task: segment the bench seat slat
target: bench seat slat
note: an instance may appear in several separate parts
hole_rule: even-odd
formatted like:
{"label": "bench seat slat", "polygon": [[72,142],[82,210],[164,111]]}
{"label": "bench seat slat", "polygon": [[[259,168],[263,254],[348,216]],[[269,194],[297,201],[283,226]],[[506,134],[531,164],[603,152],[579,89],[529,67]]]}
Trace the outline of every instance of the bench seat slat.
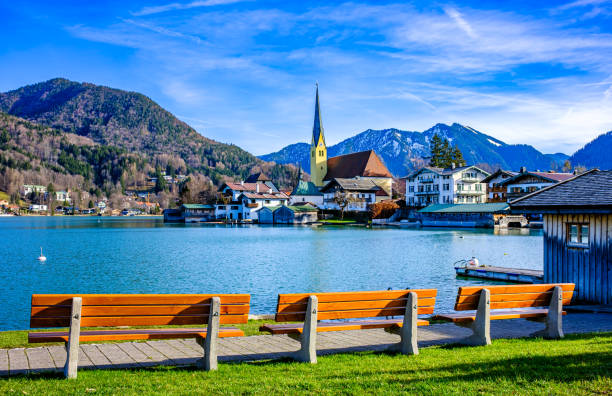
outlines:
{"label": "bench seat slat", "polygon": [[[318,307],[319,313],[328,311],[365,310],[363,309],[405,307],[406,299],[397,299],[391,300],[387,299],[385,300],[357,301],[333,302],[319,302]],[[297,303],[299,304],[279,304],[277,309],[279,313],[287,313],[298,312],[303,313],[306,309],[307,304]],[[433,307],[435,303],[435,298],[424,298],[418,300],[418,307]]]}
{"label": "bench seat slat", "polygon": [[[544,300],[549,301],[552,294],[552,290],[546,292],[522,293],[501,293],[491,294],[490,299],[491,302],[505,302],[514,301],[537,300]],[[456,301],[457,304],[477,303],[479,298],[479,293],[466,295],[458,295]],[[571,299],[574,291],[564,291],[563,294],[564,299]]]}
{"label": "bench seat slat", "polygon": [[[103,306],[83,305],[81,317],[100,316],[154,316],[183,315],[208,315],[210,308],[210,304],[200,304],[196,305],[125,305],[113,306],[107,305]],[[31,316],[44,317],[69,317],[71,312],[71,306],[63,306],[33,306],[31,312]],[[249,305],[221,305],[220,310],[220,314],[244,314],[249,312]]]}
{"label": "bench seat slat", "polygon": [[490,289],[491,295],[498,294],[512,294],[525,293],[548,292],[556,286],[561,286],[564,292],[574,290],[574,284],[570,283],[562,283],[558,284],[541,284],[519,285],[496,285],[459,287],[458,296],[478,295],[483,288]]}
{"label": "bench seat slat", "polygon": [[[382,309],[360,310],[330,311],[318,312],[317,315],[318,320],[350,319],[355,318],[370,318],[382,316],[403,316],[405,312],[404,306],[399,308]],[[275,321],[280,322],[303,321],[305,317],[305,313],[277,313]],[[432,314],[434,310],[434,307],[422,307],[417,309],[418,314]]]}
{"label": "bench seat slat", "polygon": [[[490,320],[497,320],[508,319],[523,318],[546,317],[548,313],[548,308],[538,308],[536,309],[502,309],[491,311],[490,316]],[[463,322],[471,322],[475,320],[476,315],[476,311],[463,311],[465,312],[458,313],[440,314],[435,316],[435,319],[449,320],[456,323]],[[562,315],[566,315],[565,310]]]}
{"label": "bench seat slat", "polygon": [[220,297],[222,305],[227,304],[249,304],[250,300],[250,294],[34,294],[32,297],[32,305],[36,306],[55,305],[71,305],[71,301],[72,297],[82,297],[82,305],[160,305],[209,304],[212,297]]}
{"label": "bench seat slat", "polygon": [[[402,327],[403,323],[403,319],[391,319],[389,320],[355,321],[341,322],[334,323],[326,322],[317,323],[317,332],[343,331],[348,330],[357,330],[383,328]],[[260,327],[260,331],[266,331],[275,334],[293,334],[302,333],[303,329],[303,323],[298,323],[294,324],[267,324]],[[418,326],[424,326],[429,325],[429,321],[420,319],[417,323]]]}
{"label": "bench seat slat", "polygon": [[[81,331],[80,342],[93,341],[133,340],[165,339],[182,338],[206,338],[206,328],[182,328],[180,329],[128,329],[105,330],[85,330]],[[28,334],[28,342],[33,343],[58,342],[68,342],[68,332],[33,332]],[[219,329],[219,337],[235,337],[244,336],[243,330],[231,327]]]}
{"label": "bench seat slat", "polygon": [[[129,326],[146,326],[169,325],[195,325],[207,323],[209,315],[193,315],[191,316],[118,316],[96,317],[83,317],[81,320],[81,327],[106,327]],[[70,318],[63,317],[47,318],[31,317],[30,324],[30,328],[63,327],[69,326],[69,322]],[[220,315],[220,324],[226,324],[248,323],[248,314],[242,314],[240,315]]]}
{"label": "bench seat slat", "polygon": [[413,289],[409,290],[368,291],[352,292],[339,292],[315,293],[279,294],[278,304],[295,304],[299,303],[306,304],[310,295],[317,295],[319,300],[319,304],[329,302],[358,301],[383,300],[407,298],[409,292],[414,292],[418,294],[419,299],[429,297],[436,297],[437,293],[437,289]]}

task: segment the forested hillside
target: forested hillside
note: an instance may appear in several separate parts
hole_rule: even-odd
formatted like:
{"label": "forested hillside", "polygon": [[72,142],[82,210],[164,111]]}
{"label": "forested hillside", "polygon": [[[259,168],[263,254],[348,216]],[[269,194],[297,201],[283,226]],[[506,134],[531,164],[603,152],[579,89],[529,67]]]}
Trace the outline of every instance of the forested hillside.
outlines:
{"label": "forested hillside", "polygon": [[293,180],[293,168],[281,165],[268,164],[236,146],[220,143],[204,137],[144,95],[86,83],[79,83],[60,78],[23,87],[0,95],[0,111],[69,133],[89,138],[94,142],[151,158],[162,155],[174,162],[183,162],[189,172],[196,172],[208,177],[217,185],[227,178],[243,179],[253,170],[262,170],[281,185],[289,185]]}

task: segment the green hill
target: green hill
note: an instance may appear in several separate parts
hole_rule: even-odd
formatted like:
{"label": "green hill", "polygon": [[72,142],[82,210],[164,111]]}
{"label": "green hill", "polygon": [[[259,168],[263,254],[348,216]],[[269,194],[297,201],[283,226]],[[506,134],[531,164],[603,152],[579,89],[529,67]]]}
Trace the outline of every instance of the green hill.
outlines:
{"label": "green hill", "polygon": [[236,146],[220,143],[204,137],[147,97],[141,94],[87,83],[80,83],[58,78],[44,82],[26,86],[0,95],[0,111],[31,121],[41,126],[50,127],[64,132],[89,138],[93,142],[109,147],[115,147],[147,158],[151,161],[160,161],[184,164],[188,172],[197,172],[209,177],[216,184],[228,178],[245,178],[253,169],[262,170],[281,185],[290,185],[294,172],[292,167],[267,163]]}

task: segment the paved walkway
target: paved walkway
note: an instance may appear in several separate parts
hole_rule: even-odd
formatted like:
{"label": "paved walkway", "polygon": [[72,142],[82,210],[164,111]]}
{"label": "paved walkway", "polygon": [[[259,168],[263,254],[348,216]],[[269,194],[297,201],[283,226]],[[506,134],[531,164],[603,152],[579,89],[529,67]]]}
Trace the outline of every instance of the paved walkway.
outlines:
{"label": "paved walkway", "polygon": [[[173,340],[100,344],[82,344],[79,362],[79,369],[90,368],[137,368],[161,365],[193,365],[202,356],[203,350],[193,339]],[[259,336],[224,338],[219,340],[219,362],[276,359],[288,356],[291,352],[299,349],[299,342],[285,335],[257,335]],[[66,357],[65,347],[59,345],[33,348],[0,349],[0,376],[14,375],[49,371],[61,373]],[[369,350],[380,351],[399,341],[399,336],[391,334],[379,329],[368,330],[318,333],[318,355]],[[564,317],[564,330],[565,334],[599,331],[612,331],[612,313],[572,313]],[[424,347],[455,342],[470,334],[469,330],[447,323],[418,328],[419,347]],[[542,329],[542,324],[519,319],[491,321],[491,338],[514,338],[527,336],[533,332]]]}

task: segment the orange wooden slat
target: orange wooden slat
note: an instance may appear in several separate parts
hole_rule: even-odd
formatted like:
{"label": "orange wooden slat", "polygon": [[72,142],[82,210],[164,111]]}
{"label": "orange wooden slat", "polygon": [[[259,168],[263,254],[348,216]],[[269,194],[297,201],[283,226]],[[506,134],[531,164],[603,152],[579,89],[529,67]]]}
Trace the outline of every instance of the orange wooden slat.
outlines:
{"label": "orange wooden slat", "polygon": [[[356,310],[344,311],[338,311],[318,312],[316,317],[320,320],[347,319],[358,318],[366,318],[386,316],[403,316],[405,312],[405,308],[391,308],[387,309]],[[277,313],[275,320],[279,322],[296,321],[303,321],[305,318],[305,314],[301,313],[290,313],[286,314],[282,313]],[[417,309],[418,314],[429,314],[433,313],[434,309],[433,307],[422,307]]]}
{"label": "orange wooden slat", "polygon": [[[192,316],[131,316],[83,317],[81,320],[81,327],[104,327],[127,326],[142,326],[165,325],[183,325],[206,324],[208,320],[208,315],[194,315]],[[69,318],[60,317],[52,318],[43,318],[33,317],[30,321],[30,328],[61,327],[69,326]],[[248,319],[248,314],[240,314],[236,315],[220,315],[220,324],[228,324],[247,323]]]}
{"label": "orange wooden slat", "polygon": [[458,295],[463,296],[478,294],[484,288],[488,289],[493,294],[510,294],[525,293],[544,292],[552,290],[556,286],[561,286],[564,292],[567,291],[573,291],[575,285],[570,283],[560,284],[544,284],[522,285],[496,285],[476,286],[460,287],[459,290]]}
{"label": "orange wooden slat", "polygon": [[[210,305],[153,305],[138,306],[134,305],[124,306],[82,306],[82,317],[97,316],[161,316],[178,315],[208,315],[210,310]],[[66,317],[70,316],[71,310],[71,306],[59,306],[33,306],[31,312],[31,316],[42,317]],[[220,305],[220,311],[221,315],[232,314],[248,314],[249,310],[249,305]]]}
{"label": "orange wooden slat", "polygon": [[220,297],[222,304],[248,304],[250,301],[250,294],[34,294],[32,297],[32,305],[40,305],[44,306],[55,305],[70,305],[72,297],[81,297],[83,306],[88,305],[175,305],[208,304],[213,296]]}
{"label": "orange wooden slat", "polygon": [[[368,321],[350,322],[328,323],[320,323],[317,327],[317,332],[324,332],[369,329],[381,328],[402,327],[402,320],[385,320],[383,321]],[[273,334],[294,334],[303,332],[303,324],[280,325],[268,324],[260,327],[260,331],[267,331]],[[429,325],[429,322],[425,320],[417,320],[417,326],[424,326]]]}
{"label": "orange wooden slat", "polygon": [[[493,320],[499,320],[508,319],[523,318],[546,317],[549,309],[533,309],[531,310],[506,310],[492,311],[490,319]],[[475,320],[475,313],[453,313],[449,314],[436,315],[436,319],[449,320],[455,322],[470,322]],[[566,311],[563,311],[562,315],[566,315]]]}
{"label": "orange wooden slat", "polygon": [[[205,338],[206,334],[205,329],[199,331],[193,330],[189,332],[148,332],[138,331],[118,333],[100,331],[82,332],[80,338],[80,342],[95,341],[135,340],[166,339]],[[29,333],[27,342],[32,343],[59,342],[68,342],[68,332],[49,333],[45,332],[43,333]],[[233,337],[244,336],[244,331],[234,328],[221,328],[219,331],[219,337]]]}
{"label": "orange wooden slat", "polygon": [[[397,299],[393,300],[379,300],[357,301],[331,302],[318,303],[318,311],[321,312],[342,310],[341,311],[357,309],[355,310],[359,310],[377,308],[382,308],[405,307],[407,299]],[[277,309],[278,313],[304,312],[306,308],[307,304],[303,304],[280,304]],[[418,299],[418,307],[429,307],[435,305],[435,298],[424,298],[422,299]]]}
{"label": "orange wooden slat", "polygon": [[[491,294],[491,302],[514,301],[535,300],[539,300],[543,299],[550,300],[552,294],[552,290],[545,292],[524,293],[502,294]],[[456,301],[458,304],[477,303],[479,299],[479,292],[478,294],[466,295],[458,295]],[[573,292],[571,291],[563,291],[563,297],[567,299],[571,299]]]}
{"label": "orange wooden slat", "polygon": [[345,292],[310,293],[286,294],[279,294],[278,299],[278,304],[286,304],[307,303],[308,298],[312,295],[317,295],[319,303],[326,302],[356,301],[379,300],[385,300],[403,298],[407,298],[408,293],[412,291],[417,293],[419,298],[432,297],[436,297],[437,293],[437,289],[415,289],[411,290],[395,290],[373,291]]}

